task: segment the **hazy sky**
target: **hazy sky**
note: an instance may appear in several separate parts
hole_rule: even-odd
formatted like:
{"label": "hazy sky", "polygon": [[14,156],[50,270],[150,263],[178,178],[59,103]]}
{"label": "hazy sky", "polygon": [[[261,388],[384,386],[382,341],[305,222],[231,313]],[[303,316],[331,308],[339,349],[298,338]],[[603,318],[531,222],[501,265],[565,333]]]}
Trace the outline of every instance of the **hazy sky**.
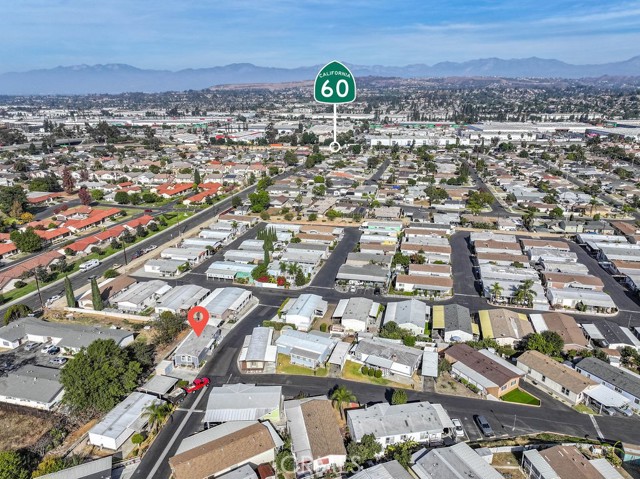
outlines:
{"label": "hazy sky", "polygon": [[401,65],[465,60],[490,57],[517,58],[536,56],[576,63],[600,63],[622,60],[640,54],[640,1],[486,0],[168,0],[6,0],[0,16],[0,72],[80,64],[125,63],[144,68],[170,69],[195,68],[246,62],[264,66],[290,67],[321,64],[333,59],[359,64]]}

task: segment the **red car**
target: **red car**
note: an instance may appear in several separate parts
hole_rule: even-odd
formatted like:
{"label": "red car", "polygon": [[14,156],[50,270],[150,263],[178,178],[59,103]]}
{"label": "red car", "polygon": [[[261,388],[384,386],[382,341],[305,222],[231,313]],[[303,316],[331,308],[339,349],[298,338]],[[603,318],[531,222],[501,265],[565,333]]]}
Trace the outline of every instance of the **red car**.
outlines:
{"label": "red car", "polygon": [[209,386],[210,382],[209,378],[205,377],[201,377],[203,378],[196,378],[191,385],[184,388],[184,390],[187,394],[195,392],[205,387]]}

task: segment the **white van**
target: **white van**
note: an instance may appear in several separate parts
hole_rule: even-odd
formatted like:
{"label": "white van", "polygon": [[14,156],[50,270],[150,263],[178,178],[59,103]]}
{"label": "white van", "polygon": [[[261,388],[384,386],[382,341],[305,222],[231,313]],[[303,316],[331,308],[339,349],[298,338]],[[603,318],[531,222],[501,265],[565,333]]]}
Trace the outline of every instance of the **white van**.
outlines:
{"label": "white van", "polygon": [[79,271],[83,272],[99,266],[102,263],[98,260],[94,259],[84,263],[79,266]]}

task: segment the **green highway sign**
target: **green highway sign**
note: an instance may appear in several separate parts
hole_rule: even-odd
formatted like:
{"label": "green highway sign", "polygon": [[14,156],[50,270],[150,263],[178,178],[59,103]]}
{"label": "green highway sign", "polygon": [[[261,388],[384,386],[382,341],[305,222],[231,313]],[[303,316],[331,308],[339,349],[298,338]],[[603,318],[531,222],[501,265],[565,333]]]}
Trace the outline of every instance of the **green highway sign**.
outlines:
{"label": "green highway sign", "polygon": [[356,86],[354,77],[348,68],[343,64],[337,61],[333,61],[322,68],[315,79],[314,88],[314,98],[316,102],[331,104],[340,104],[353,102],[356,98]]}

